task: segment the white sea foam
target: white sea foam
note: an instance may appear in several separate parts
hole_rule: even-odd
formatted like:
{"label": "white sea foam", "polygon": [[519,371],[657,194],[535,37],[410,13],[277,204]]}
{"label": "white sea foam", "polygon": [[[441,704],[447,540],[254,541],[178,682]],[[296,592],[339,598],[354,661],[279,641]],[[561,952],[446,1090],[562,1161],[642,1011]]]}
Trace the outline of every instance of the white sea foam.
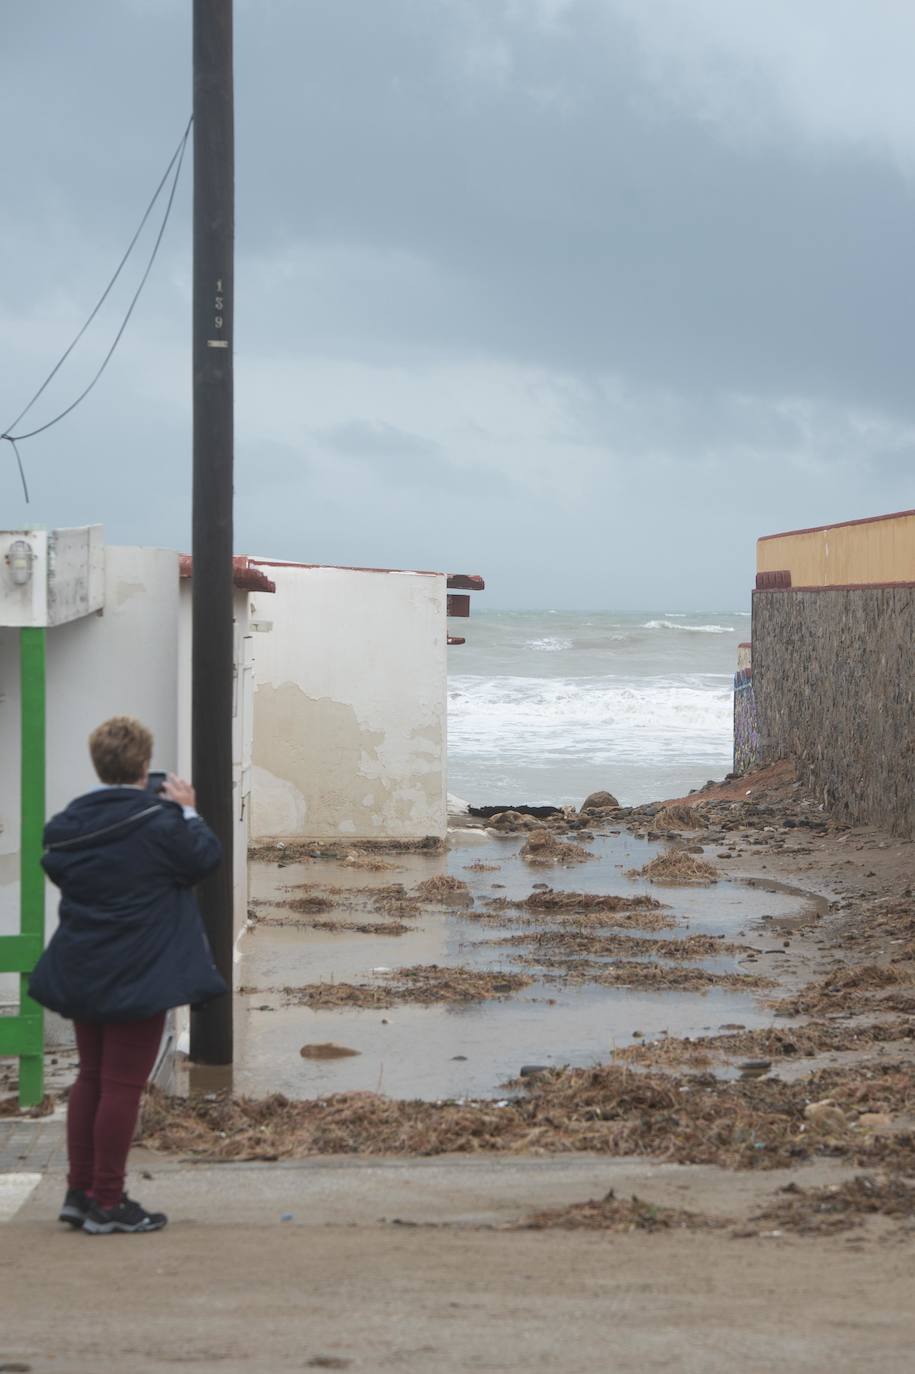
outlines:
{"label": "white sea foam", "polygon": [[596,765],[623,760],[651,763],[686,757],[696,760],[719,760],[729,747],[732,725],[732,694],[730,684],[698,674],[662,679],[555,678],[454,676],[449,689],[449,745],[456,755],[513,758],[520,761],[587,758]]}
{"label": "white sea foam", "polygon": [[552,637],[545,637],[524,642],[524,647],[533,651],[546,652],[560,652],[573,648],[571,640]]}
{"label": "white sea foam", "polygon": [[676,624],[666,619],[660,620],[651,620],[643,624],[640,628],[655,630],[673,630],[692,633],[725,634],[734,632],[734,627],[724,626],[715,624],[699,625]]}

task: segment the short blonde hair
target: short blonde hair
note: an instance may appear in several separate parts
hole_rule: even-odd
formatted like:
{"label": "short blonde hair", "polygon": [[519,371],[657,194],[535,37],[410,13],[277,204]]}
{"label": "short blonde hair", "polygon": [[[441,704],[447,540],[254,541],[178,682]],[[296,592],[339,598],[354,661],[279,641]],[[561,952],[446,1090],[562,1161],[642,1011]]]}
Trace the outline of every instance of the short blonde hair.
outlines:
{"label": "short blonde hair", "polygon": [[89,736],[89,749],[93,764],[101,782],[111,785],[128,785],[140,782],[152,759],[153,735],[138,719],[127,716],[116,716],[100,724]]}

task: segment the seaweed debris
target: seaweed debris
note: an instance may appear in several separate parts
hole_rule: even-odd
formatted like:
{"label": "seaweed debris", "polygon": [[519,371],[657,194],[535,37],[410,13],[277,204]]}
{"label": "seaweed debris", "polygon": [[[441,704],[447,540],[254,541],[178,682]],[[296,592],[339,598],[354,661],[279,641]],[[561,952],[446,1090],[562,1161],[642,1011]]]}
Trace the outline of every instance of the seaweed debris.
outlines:
{"label": "seaweed debris", "polygon": [[557,839],[555,835],[545,828],[539,828],[532,831],[520,852],[521,858],[532,865],[574,865],[598,857],[582,845],[572,842]]}
{"label": "seaweed debris", "polygon": [[887,995],[888,990],[915,986],[915,967],[902,968],[897,965],[867,964],[840,968],[818,982],[808,984],[798,992],[788,997],[772,1001],[771,1006],[779,1015],[790,1016],[837,1012],[849,1015],[862,1010],[889,1010],[907,1012],[915,1010],[915,998],[911,994],[899,996]]}
{"label": "seaweed debris", "polygon": [[627,1232],[641,1231],[654,1232],[681,1229],[691,1230],[721,1228],[729,1224],[726,1220],[702,1215],[691,1211],[652,1204],[634,1195],[629,1199],[617,1198],[612,1188],[602,1199],[595,1199],[558,1208],[546,1209],[533,1214],[508,1229],[527,1230],[564,1229]]}
{"label": "seaweed debris", "polygon": [[915,1026],[910,1019],[901,1017],[893,1020],[857,1025],[818,1021],[788,1028],[768,1027],[698,1038],[668,1037],[627,1046],[614,1052],[614,1059],[657,1068],[680,1066],[705,1067],[713,1062],[713,1056],[738,1056],[749,1059],[804,1058],[830,1051],[839,1052],[859,1051],[875,1044],[895,1042],[915,1038]]}
{"label": "seaweed debris", "polygon": [[714,987],[740,991],[762,990],[773,986],[772,980],[761,976],[732,972],[716,972],[689,966],[631,960],[618,960],[610,964],[582,958],[547,958],[531,956],[525,963],[546,971],[547,975],[572,983],[587,983],[604,986],[703,993]]}
{"label": "seaweed debris", "polygon": [[529,946],[534,948],[597,957],[620,957],[675,959],[696,959],[731,956],[735,957],[751,948],[714,935],[694,934],[685,937],[656,939],[619,933],[590,934],[580,929],[549,929],[544,931],[519,933],[485,943],[500,946]]}
{"label": "seaweed debris", "polygon": [[419,883],[414,890],[414,898],[429,902],[435,902],[447,905],[466,905],[472,903],[473,898],[468,885],[465,881],[448,874],[438,874]]}
{"label": "seaweed debris", "polygon": [[673,849],[655,857],[639,869],[629,869],[626,875],[632,878],[642,878],[654,883],[678,886],[683,885],[710,885],[718,881],[719,874],[714,865],[696,857],[682,849]]}
{"label": "seaweed debris", "polygon": [[[723,1081],[705,1075],[688,1078],[637,1072],[620,1065],[549,1071],[521,1081],[518,1096],[504,1103],[482,1100],[437,1103],[391,1099],[370,1093],[340,1094],[314,1100],[292,1101],[280,1095],[261,1099],[233,1098],[227,1093],[189,1099],[169,1098],[155,1088],[147,1092],[141,1123],[142,1142],[153,1149],[212,1159],[275,1159],[334,1153],[434,1155],[445,1152],[591,1152],[611,1156],[640,1155],[681,1163],[709,1163],[737,1169],[772,1169],[819,1156],[844,1159],[862,1169],[915,1170],[915,1136],[910,1128],[883,1134],[856,1127],[860,1114],[881,1111],[899,1119],[915,1111],[915,1071],[910,1063],[859,1063],[851,1067],[825,1069],[788,1083],[775,1078]],[[825,1097],[839,1109],[843,1125],[813,1130],[804,1109]]]}
{"label": "seaweed debris", "polygon": [[348,1007],[385,1008],[405,1004],[424,1004],[484,1001],[504,997],[530,984],[533,980],[524,974],[504,971],[488,972],[465,968],[433,965],[419,965],[384,972],[379,983],[348,983],[326,982],[274,989],[244,987],[238,991],[245,995],[261,995],[279,991],[288,1005],[303,1005],[313,1009]]}
{"label": "seaweed debris", "polygon": [[663,808],[657,812],[653,819],[655,830],[696,830],[708,828],[708,822],[704,815],[696,807],[680,804],[674,804]]}
{"label": "seaweed debris", "polygon": [[862,1225],[867,1217],[878,1215],[900,1221],[915,1219],[915,1189],[896,1175],[873,1176],[858,1175],[842,1183],[809,1189],[792,1182],[779,1191],[780,1197],[751,1219],[774,1229],[805,1235],[833,1234]]}

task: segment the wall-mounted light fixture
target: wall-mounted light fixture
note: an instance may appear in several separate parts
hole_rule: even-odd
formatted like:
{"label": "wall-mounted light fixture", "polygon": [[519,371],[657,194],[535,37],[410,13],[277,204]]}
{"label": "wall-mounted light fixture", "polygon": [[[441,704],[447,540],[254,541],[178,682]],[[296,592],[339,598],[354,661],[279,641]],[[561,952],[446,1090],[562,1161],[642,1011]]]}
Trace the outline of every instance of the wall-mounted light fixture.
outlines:
{"label": "wall-mounted light fixture", "polygon": [[11,579],[16,586],[26,586],[31,580],[35,555],[31,546],[26,540],[18,539],[10,544],[5,560],[10,572]]}

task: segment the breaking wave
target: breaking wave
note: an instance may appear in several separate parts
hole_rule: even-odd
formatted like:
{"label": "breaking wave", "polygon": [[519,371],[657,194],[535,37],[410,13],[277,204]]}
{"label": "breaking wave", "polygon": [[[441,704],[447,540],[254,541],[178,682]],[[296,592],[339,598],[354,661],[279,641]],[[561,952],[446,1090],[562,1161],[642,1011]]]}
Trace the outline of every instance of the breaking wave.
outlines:
{"label": "breaking wave", "polygon": [[538,761],[586,759],[597,765],[625,760],[643,763],[659,763],[686,757],[696,761],[718,762],[729,752],[732,727],[732,690],[728,676],[695,674],[652,681],[599,678],[554,678],[453,676],[449,689],[449,745],[456,755]]}
{"label": "breaking wave", "polygon": [[524,647],[533,651],[546,652],[559,652],[571,649],[573,645],[571,640],[552,637],[544,637],[524,642]]}
{"label": "breaking wave", "polygon": [[695,625],[677,624],[670,620],[651,620],[643,624],[640,628],[654,630],[674,630],[682,632],[716,634],[734,633],[734,627],[714,624],[704,625]]}

